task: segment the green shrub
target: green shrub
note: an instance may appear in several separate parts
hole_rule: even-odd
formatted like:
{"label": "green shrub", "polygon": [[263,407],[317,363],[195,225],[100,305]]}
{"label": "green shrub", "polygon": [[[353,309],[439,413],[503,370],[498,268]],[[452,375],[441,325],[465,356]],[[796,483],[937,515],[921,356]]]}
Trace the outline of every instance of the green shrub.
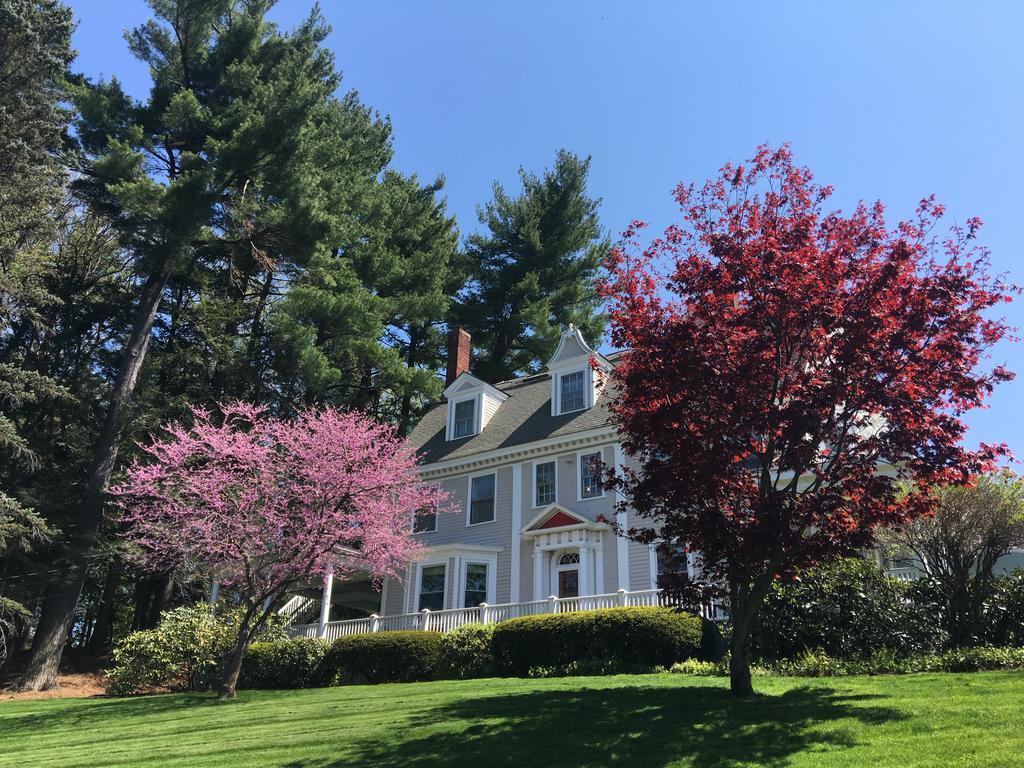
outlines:
{"label": "green shrub", "polygon": [[674,663],[668,671],[674,674],[682,674],[698,676],[716,676],[720,671],[718,665],[714,662],[695,659],[688,659],[683,661]]}
{"label": "green shrub", "polygon": [[[235,639],[242,609],[219,609],[216,616],[211,616],[209,603],[201,603],[194,606],[180,607],[162,614],[157,629],[134,632],[119,642],[114,649],[114,668],[108,673],[107,692],[113,695],[124,695],[152,689],[187,690],[205,690],[220,677],[227,654]],[[270,641],[283,637],[283,630],[276,620],[271,622],[262,635]]]}
{"label": "green shrub", "polygon": [[935,611],[928,606],[912,604],[909,599],[910,589],[906,584],[887,577],[877,566],[861,558],[850,558],[824,566],[805,570],[793,581],[776,583],[770,591],[760,612],[761,620],[750,638],[753,658],[763,660],[796,659],[809,652],[822,652],[831,658],[864,659],[879,651],[890,650],[902,656],[932,652],[944,647],[945,635],[939,627]]}
{"label": "green shrub", "polygon": [[497,672],[492,646],[492,641],[495,625],[470,624],[458,628],[442,635],[440,646],[440,665],[438,673],[440,677],[450,679],[469,679],[495,676]]}
{"label": "green shrub", "polygon": [[678,661],[699,656],[703,637],[702,621],[699,617],[662,608],[618,608],[606,610],[522,617],[497,624],[493,632],[492,646],[498,671],[519,676],[545,674],[601,674],[650,670],[658,666],[667,667]]}
{"label": "green shrub", "polygon": [[332,676],[325,666],[325,657],[330,644],[324,640],[309,638],[300,638],[288,640],[253,643],[248,650],[242,666],[239,683],[241,688],[257,688],[278,689],[323,687],[332,684]]}
{"label": "green shrub", "polygon": [[420,631],[389,631],[377,633],[346,636],[338,639],[328,649],[325,659],[327,674],[337,675],[341,682],[367,682],[371,683],[423,681],[433,679],[438,673],[440,659],[441,633]]}
{"label": "green shrub", "polygon": [[1019,669],[1024,669],[1024,648],[977,647],[975,648],[951,650],[942,655],[942,663],[944,671],[955,672],[968,672],[988,670]]}

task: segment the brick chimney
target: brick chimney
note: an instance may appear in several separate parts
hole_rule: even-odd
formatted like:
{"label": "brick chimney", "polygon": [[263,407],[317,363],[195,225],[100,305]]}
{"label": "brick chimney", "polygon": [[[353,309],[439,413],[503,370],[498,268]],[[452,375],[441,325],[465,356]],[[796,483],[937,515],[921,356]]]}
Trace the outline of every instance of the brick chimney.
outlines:
{"label": "brick chimney", "polygon": [[448,337],[447,360],[447,368],[445,386],[449,386],[459,375],[469,370],[471,349],[471,335],[462,328],[455,328],[450,331]]}

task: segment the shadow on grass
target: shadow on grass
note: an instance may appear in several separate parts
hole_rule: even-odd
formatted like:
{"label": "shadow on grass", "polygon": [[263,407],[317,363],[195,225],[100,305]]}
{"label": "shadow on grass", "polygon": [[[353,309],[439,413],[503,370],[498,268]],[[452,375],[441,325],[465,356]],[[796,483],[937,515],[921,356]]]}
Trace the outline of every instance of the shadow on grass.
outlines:
{"label": "shadow on grass", "polygon": [[[478,765],[557,766],[603,765],[622,766],[663,766],[687,758],[695,768],[731,768],[738,765],[786,766],[795,753],[848,748],[856,744],[856,734],[866,727],[906,717],[901,711],[872,702],[883,697],[842,693],[827,687],[798,688],[779,695],[737,701],[722,687],[635,687],[547,691],[473,698],[422,711],[382,738],[351,744],[344,758],[326,765],[429,766],[460,764]],[[290,763],[290,768],[325,765],[319,761]]]}
{"label": "shadow on grass", "polygon": [[9,702],[13,704],[24,703],[40,706],[28,712],[9,714],[0,707],[0,722],[5,731],[26,733],[58,727],[88,728],[94,726],[109,726],[111,722],[122,722],[176,714],[194,715],[198,710],[225,706],[210,693],[191,692],[187,693],[164,694],[126,697],[53,699],[40,701]]}

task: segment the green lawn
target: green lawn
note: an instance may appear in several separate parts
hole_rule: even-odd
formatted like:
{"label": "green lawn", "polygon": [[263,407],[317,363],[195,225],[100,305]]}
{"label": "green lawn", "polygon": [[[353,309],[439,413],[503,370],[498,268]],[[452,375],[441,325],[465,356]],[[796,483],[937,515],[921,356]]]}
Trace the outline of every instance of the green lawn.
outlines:
{"label": "green lawn", "polygon": [[1024,673],[980,673],[831,679],[758,678],[755,682],[762,695],[746,703],[731,700],[723,680],[664,675],[532,680],[506,679],[337,688],[292,692],[242,692],[234,702],[218,703],[210,695],[167,695],[127,699],[61,700],[0,703],[0,766],[287,766],[294,768],[321,766],[575,766],[579,765],[732,767],[737,766],[1024,766]]}

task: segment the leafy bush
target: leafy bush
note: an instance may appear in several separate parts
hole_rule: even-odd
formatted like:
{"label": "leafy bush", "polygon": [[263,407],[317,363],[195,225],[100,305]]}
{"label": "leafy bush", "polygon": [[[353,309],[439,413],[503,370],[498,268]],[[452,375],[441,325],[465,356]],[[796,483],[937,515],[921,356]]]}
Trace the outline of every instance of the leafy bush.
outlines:
{"label": "leafy bush", "polygon": [[388,631],[372,634],[350,635],[336,640],[327,651],[325,665],[329,675],[336,675],[341,682],[367,682],[371,683],[423,681],[432,679],[438,674],[441,651],[441,634],[436,632],[414,631]]}
{"label": "leafy bush", "polygon": [[[763,676],[833,677],[855,675],[909,674],[931,672],[970,672],[988,670],[1024,670],[1024,648],[979,647],[902,657],[884,649],[862,659],[838,659],[820,651],[807,651],[792,659],[775,661],[752,667],[752,675]],[[718,663],[687,661],[672,665],[669,672],[699,676],[729,676],[728,658]]]}
{"label": "leafy bush", "polygon": [[[221,674],[226,656],[235,639],[242,609],[223,609],[212,617],[208,603],[180,607],[162,614],[157,629],[134,632],[118,643],[114,650],[114,667],[108,675],[107,692],[114,695],[123,695],[151,689],[190,690],[206,690]],[[283,631],[278,621],[271,621],[262,637],[271,640],[283,637]]]}
{"label": "leafy bush", "polygon": [[497,672],[492,646],[492,641],[495,625],[470,624],[458,628],[441,636],[439,677],[454,679],[469,679],[495,676]]}
{"label": "leafy bush", "polygon": [[495,626],[492,644],[498,671],[520,676],[544,674],[601,674],[650,670],[659,666],[667,667],[678,661],[699,656],[703,637],[702,621],[699,617],[662,608],[618,608],[596,611],[524,617],[503,622]]}
{"label": "leafy bush", "polygon": [[979,634],[983,643],[995,646],[1020,647],[1024,646],[1024,571],[1019,570],[1010,575],[999,577],[995,581],[992,595],[983,608],[981,625]]}
{"label": "leafy bush", "polygon": [[795,581],[773,585],[762,608],[760,624],[751,636],[752,652],[755,659],[795,659],[809,652],[822,652],[832,658],[866,658],[879,651],[888,650],[904,655],[934,651],[944,646],[945,636],[939,627],[934,610],[928,606],[911,603],[909,586],[888,577],[875,565],[861,558],[849,558],[835,563],[803,571]]}
{"label": "leafy bush", "polygon": [[987,670],[1016,669],[1024,669],[1024,648],[977,647],[975,648],[951,650],[942,655],[942,667],[945,671],[956,672],[969,672]]}
{"label": "leafy bush", "polygon": [[299,638],[288,640],[253,643],[248,650],[242,666],[239,683],[241,688],[261,688],[278,689],[323,687],[332,684],[332,675],[325,665],[325,658],[330,644],[324,640],[309,638]]}
{"label": "leafy bush", "polygon": [[719,665],[714,662],[695,659],[689,659],[679,662],[677,662],[670,667],[669,671],[674,674],[683,674],[697,676],[715,676],[721,673]]}

